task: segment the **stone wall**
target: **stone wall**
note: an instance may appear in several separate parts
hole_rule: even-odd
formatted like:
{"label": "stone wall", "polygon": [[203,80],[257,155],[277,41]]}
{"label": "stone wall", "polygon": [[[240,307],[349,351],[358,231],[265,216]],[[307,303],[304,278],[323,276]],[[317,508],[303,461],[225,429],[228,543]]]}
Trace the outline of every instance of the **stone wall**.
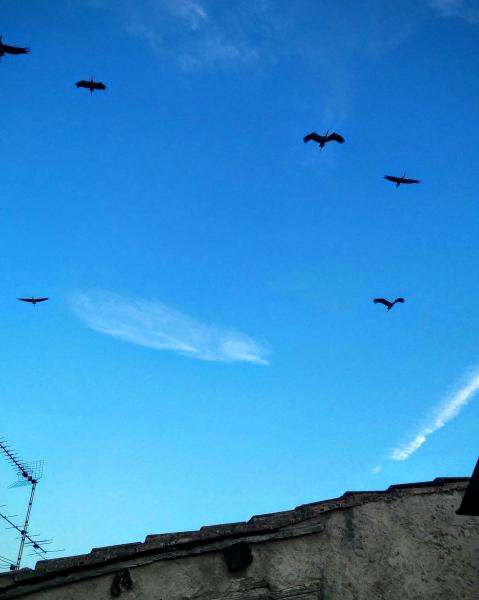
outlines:
{"label": "stone wall", "polygon": [[[301,514],[302,518],[294,519],[286,512],[263,517],[264,522],[259,528],[243,527],[241,535],[217,535],[207,538],[193,531],[183,544],[164,543],[157,551],[152,546],[155,536],[133,552],[101,549],[98,561],[92,552],[84,562],[52,564],[47,560],[34,571],[18,575],[15,581],[0,578],[0,598],[28,597],[37,600],[105,600],[116,597],[126,600],[376,600],[414,599],[421,600],[479,600],[479,518],[455,515],[465,488],[465,483],[452,483],[447,485],[399,489],[388,493],[369,493],[345,495],[347,502],[338,502],[337,508],[323,509],[319,503],[298,508],[290,513]],[[284,525],[267,527],[274,518]],[[216,531],[221,533],[226,526],[218,526]],[[226,561],[225,551],[231,549]]]}

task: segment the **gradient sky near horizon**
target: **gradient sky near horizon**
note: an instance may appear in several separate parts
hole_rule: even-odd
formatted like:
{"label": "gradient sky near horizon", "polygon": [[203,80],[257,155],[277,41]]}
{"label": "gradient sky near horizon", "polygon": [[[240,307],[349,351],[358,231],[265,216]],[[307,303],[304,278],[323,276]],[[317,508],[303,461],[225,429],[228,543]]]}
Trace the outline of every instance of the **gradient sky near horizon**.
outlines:
{"label": "gradient sky near horizon", "polygon": [[[147,534],[194,529],[206,524],[236,521],[361,489],[385,489],[389,484],[470,475],[477,457],[479,365],[479,191],[479,2],[455,0],[323,0],[89,0],[1,2],[3,42],[31,47],[29,56],[5,56],[1,62],[1,201],[0,205],[2,342],[0,346],[1,433],[26,460],[46,460],[33,511],[31,531],[52,539],[65,555],[89,552],[92,547],[143,540]],[[6,462],[0,460],[1,510],[22,515],[27,499],[26,489],[8,489],[16,475]],[[305,133],[330,129],[344,134],[347,143],[319,148],[301,141]],[[13,532],[0,529],[0,555],[15,559],[17,544]],[[421,180],[421,185],[395,189],[382,176],[403,173]],[[92,76],[108,84],[105,93],[75,89],[74,81]],[[371,302],[375,296],[407,299],[389,313]],[[17,296],[46,295],[52,300],[34,308],[16,301]]]}

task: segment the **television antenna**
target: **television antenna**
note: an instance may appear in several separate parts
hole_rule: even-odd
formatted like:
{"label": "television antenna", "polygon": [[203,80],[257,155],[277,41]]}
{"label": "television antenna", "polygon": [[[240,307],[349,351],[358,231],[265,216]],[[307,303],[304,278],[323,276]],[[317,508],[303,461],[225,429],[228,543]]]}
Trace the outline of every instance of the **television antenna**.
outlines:
{"label": "television antenna", "polygon": [[27,462],[23,461],[19,456],[6,441],[5,438],[0,438],[0,450],[17,473],[17,480],[8,487],[10,488],[31,486],[30,494],[25,516],[23,526],[19,526],[11,520],[14,516],[9,516],[0,512],[0,518],[7,522],[11,526],[8,528],[15,529],[20,535],[20,541],[17,559],[15,563],[4,557],[0,557],[0,567],[5,565],[5,561],[9,562],[9,566],[10,570],[19,570],[25,546],[31,546],[34,554],[44,558],[48,551],[44,547],[45,544],[51,543],[51,540],[35,540],[33,536],[28,533],[30,519],[36,488],[43,473],[43,461]]}

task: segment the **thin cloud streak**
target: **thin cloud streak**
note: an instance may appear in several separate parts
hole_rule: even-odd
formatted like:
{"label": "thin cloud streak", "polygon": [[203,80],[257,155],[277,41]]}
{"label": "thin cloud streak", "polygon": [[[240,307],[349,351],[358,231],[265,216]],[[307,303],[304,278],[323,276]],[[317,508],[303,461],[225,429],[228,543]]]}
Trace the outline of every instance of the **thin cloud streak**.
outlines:
{"label": "thin cloud streak", "polygon": [[211,11],[205,2],[196,0],[145,0],[140,3],[131,3],[124,0],[118,0],[113,10],[119,13],[123,26],[130,35],[146,40],[158,55],[169,60],[173,57],[184,71],[194,70],[208,65],[253,64],[259,60],[261,43],[258,43],[257,26],[253,24],[257,18],[263,23],[269,4],[262,2],[240,2],[220,10],[218,4]]}
{"label": "thin cloud streak", "polygon": [[202,5],[192,0],[163,0],[162,4],[174,15],[187,20],[193,29],[198,29],[202,22],[207,22],[209,18],[208,14]]}
{"label": "thin cloud streak", "polygon": [[142,346],[163,350],[170,350],[200,360],[222,362],[246,362],[267,365],[268,348],[260,344],[247,335],[234,330],[203,323],[190,316],[159,301],[125,297],[107,292],[96,292],[88,293],[80,292],[71,296],[70,305],[75,315],[83,321],[90,329]]}
{"label": "thin cloud streak", "polygon": [[479,9],[476,2],[468,0],[427,0],[430,7],[438,11],[443,17],[455,17],[463,19],[470,23],[475,24],[479,22]]}
{"label": "thin cloud streak", "polygon": [[467,405],[479,389],[479,371],[475,371],[466,384],[442,404],[437,411],[431,422],[422,428],[416,436],[409,442],[401,446],[396,448],[391,452],[390,459],[399,461],[406,460],[424,444],[429,436],[446,425],[451,420],[458,415],[462,408]]}
{"label": "thin cloud streak", "polygon": [[320,3],[315,0],[305,0],[300,3],[269,0],[238,0],[229,3],[214,2],[210,0],[143,0],[136,2],[121,0],[111,3],[104,1],[129,35],[147,43],[161,62],[174,63],[185,73],[193,73],[210,68],[243,68],[260,74],[273,69],[282,61],[299,60],[311,70],[311,79],[323,90],[321,106],[315,101],[310,102],[314,108],[311,118],[338,125],[350,114],[354,103],[354,92],[358,57],[365,57],[369,60],[377,60],[404,42],[424,20],[425,8],[434,0],[425,0],[419,4],[413,0],[404,0],[403,12],[408,14],[408,19],[397,19],[397,9],[393,4],[368,0],[350,10],[346,21],[341,6],[332,0]]}

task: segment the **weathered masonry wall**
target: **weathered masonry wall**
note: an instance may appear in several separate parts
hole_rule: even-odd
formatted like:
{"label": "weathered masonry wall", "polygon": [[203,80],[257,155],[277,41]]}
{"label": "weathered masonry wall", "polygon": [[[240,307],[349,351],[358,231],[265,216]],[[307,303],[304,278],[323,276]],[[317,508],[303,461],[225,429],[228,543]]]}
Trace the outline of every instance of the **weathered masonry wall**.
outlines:
{"label": "weathered masonry wall", "polygon": [[479,518],[455,515],[467,483],[463,480],[444,479],[417,485],[394,486],[385,492],[351,493],[333,501],[305,505],[292,511],[256,517],[246,523],[207,527],[199,531],[148,537],[144,543],[98,549],[85,556],[40,562],[35,570],[0,577],[0,598],[28,597],[37,600],[105,600],[116,597],[126,600],[287,600],[392,600],[396,599],[479,600]]}

